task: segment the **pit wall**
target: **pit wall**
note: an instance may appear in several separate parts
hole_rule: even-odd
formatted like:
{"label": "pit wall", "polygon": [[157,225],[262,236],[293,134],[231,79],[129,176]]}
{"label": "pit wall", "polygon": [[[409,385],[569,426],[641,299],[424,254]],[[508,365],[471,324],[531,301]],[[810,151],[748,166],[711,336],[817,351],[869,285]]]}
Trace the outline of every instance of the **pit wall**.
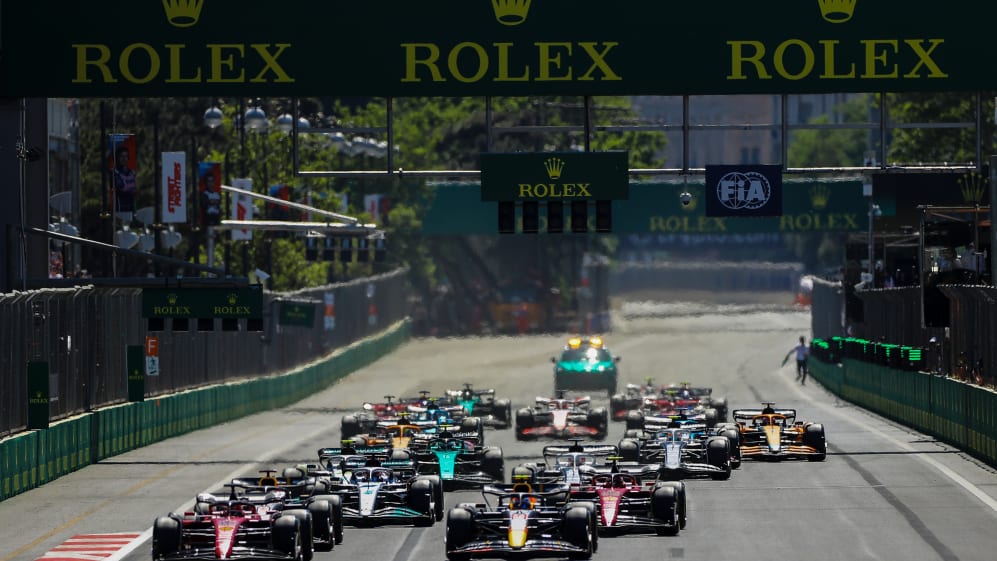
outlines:
{"label": "pit wall", "polygon": [[810,375],[835,395],[857,405],[922,432],[961,449],[997,468],[997,392],[983,387],[938,375],[896,369],[845,357],[839,362],[826,362],[816,359],[810,360]]}

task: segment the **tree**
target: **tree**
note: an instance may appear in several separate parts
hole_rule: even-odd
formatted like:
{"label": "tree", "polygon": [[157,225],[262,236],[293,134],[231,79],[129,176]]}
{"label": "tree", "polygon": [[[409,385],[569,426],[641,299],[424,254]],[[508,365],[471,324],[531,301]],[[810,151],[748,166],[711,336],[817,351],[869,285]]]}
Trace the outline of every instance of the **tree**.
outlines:
{"label": "tree", "polygon": [[[917,164],[976,163],[976,127],[962,128],[941,128],[936,126],[929,128],[899,128],[891,129],[887,162],[905,165]],[[958,92],[954,93],[915,93],[889,94],[885,96],[889,123],[927,123],[937,125],[945,123],[976,123],[976,99],[974,93]],[[980,133],[984,159],[995,152],[995,125],[991,115],[992,103],[997,92],[981,92],[983,103],[982,127]]]}

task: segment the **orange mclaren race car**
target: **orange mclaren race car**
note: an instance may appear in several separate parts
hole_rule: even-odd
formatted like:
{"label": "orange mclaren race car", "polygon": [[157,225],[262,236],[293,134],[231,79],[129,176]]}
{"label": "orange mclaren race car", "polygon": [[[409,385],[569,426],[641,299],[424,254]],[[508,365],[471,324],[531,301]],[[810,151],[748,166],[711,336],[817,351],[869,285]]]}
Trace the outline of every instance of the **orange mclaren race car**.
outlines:
{"label": "orange mclaren race car", "polygon": [[808,422],[796,421],[796,409],[775,409],[773,403],[765,402],[762,409],[744,410],[733,410],[733,417],[739,427],[741,438],[741,459],[766,459],[770,460],[793,459],[806,459],[810,461],[823,461],[826,457],[826,442],[823,424]]}

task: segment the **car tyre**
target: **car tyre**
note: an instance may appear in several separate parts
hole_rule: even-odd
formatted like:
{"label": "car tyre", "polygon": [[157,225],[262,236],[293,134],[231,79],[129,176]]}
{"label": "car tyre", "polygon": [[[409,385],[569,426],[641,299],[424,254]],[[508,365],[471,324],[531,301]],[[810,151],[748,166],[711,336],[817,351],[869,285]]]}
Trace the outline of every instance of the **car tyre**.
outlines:
{"label": "car tyre", "polygon": [[473,513],[466,508],[460,506],[450,509],[447,518],[445,537],[445,549],[447,559],[451,561],[465,561],[470,559],[470,554],[461,552],[452,552],[451,550],[464,545],[474,539],[474,524]]}
{"label": "car tyre", "polygon": [[182,536],[182,525],[180,521],[174,518],[167,516],[161,516],[156,519],[154,523],[152,537],[152,557],[156,559],[177,553],[180,549]]}

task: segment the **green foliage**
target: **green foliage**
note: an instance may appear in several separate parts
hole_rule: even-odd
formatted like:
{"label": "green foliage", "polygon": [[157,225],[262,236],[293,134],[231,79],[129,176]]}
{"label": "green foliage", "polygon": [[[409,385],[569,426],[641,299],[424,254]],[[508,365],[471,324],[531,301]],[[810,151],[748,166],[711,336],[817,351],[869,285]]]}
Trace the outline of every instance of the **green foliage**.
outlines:
{"label": "green foliage", "polygon": [[[967,128],[905,128],[892,130],[888,153],[888,162],[900,164],[938,164],[945,163],[958,164],[975,163],[977,158],[976,149],[977,132],[975,125]],[[889,119],[893,123],[976,123],[976,99],[973,93],[919,93],[887,94],[886,103]],[[997,92],[982,92],[982,127],[980,133],[983,157],[988,158],[996,148],[994,144],[995,126],[993,117],[994,99]]]}
{"label": "green foliage", "polygon": [[[868,131],[861,129],[800,129],[793,132],[788,147],[788,167],[857,167],[863,165],[868,142]],[[867,95],[863,95],[841,104],[833,110],[843,123],[860,123],[869,121],[869,99]],[[830,115],[821,115],[809,121],[810,124],[828,124],[832,122]]]}

